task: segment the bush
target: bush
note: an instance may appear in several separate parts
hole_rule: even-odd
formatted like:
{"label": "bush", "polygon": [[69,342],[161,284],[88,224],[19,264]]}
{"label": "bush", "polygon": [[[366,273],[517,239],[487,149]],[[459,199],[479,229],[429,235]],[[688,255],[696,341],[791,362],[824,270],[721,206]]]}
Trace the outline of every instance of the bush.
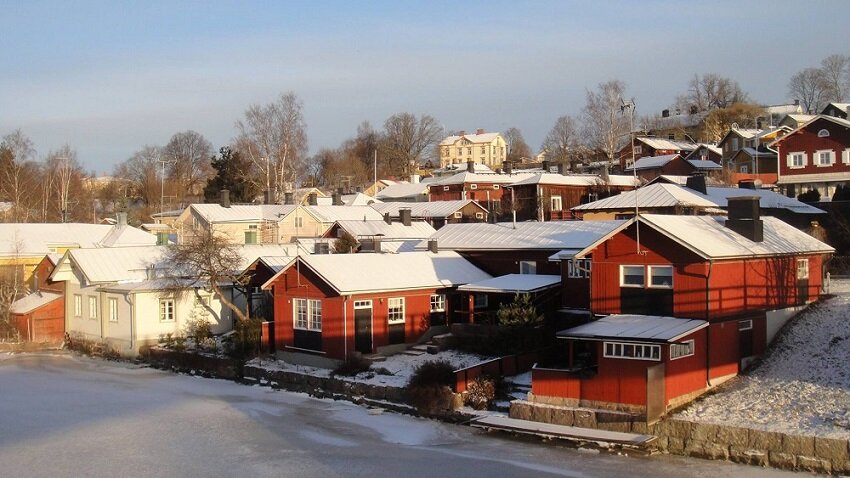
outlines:
{"label": "bush", "polygon": [[348,359],[343,362],[332,371],[331,375],[351,376],[355,376],[360,373],[368,371],[371,366],[371,362],[359,354],[355,354],[348,357]]}
{"label": "bush", "polygon": [[427,361],[417,367],[412,374],[408,384],[408,388],[413,387],[442,386],[453,386],[455,382],[454,366],[446,360],[434,360],[432,361]]}
{"label": "bush", "polygon": [[234,328],[231,342],[229,342],[227,352],[231,357],[239,359],[249,359],[258,356],[261,350],[262,321],[257,319],[250,319],[246,321],[238,321]]}
{"label": "bush", "polygon": [[211,323],[204,319],[195,319],[187,321],[185,328],[186,335],[193,339],[196,348],[200,348],[204,343],[213,337]]}
{"label": "bush", "polygon": [[449,362],[442,360],[424,362],[414,370],[407,386],[407,392],[410,403],[423,413],[439,413],[451,409],[453,394],[452,387],[455,383],[454,367]]}
{"label": "bush", "polygon": [[477,410],[483,410],[487,409],[490,403],[496,397],[496,380],[491,377],[482,375],[478,377],[471,383],[470,383],[464,396],[464,404],[472,407]]}

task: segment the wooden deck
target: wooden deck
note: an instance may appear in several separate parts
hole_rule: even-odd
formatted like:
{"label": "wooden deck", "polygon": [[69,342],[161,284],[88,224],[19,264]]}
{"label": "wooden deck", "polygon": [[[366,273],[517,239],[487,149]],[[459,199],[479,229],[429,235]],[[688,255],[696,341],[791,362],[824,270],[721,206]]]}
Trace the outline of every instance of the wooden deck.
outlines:
{"label": "wooden deck", "polygon": [[487,416],[472,420],[469,425],[479,428],[505,431],[515,433],[534,435],[542,437],[563,439],[572,441],[619,445],[627,447],[644,448],[657,438],[653,435],[645,435],[568,426],[515,419],[504,416]]}

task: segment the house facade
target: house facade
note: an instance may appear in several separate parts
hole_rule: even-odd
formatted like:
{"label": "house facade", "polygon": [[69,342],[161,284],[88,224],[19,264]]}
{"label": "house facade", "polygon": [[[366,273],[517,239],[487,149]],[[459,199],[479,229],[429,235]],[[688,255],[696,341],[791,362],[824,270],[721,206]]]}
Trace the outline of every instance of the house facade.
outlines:
{"label": "house facade", "polygon": [[476,164],[486,165],[494,169],[505,161],[507,157],[507,148],[505,140],[500,133],[487,133],[482,129],[478,129],[475,134],[467,134],[463,130],[457,135],[447,136],[438,146],[441,169],[453,164],[464,164],[470,161]]}
{"label": "house facade", "polygon": [[437,201],[422,203],[387,202],[371,204],[372,208],[392,221],[402,221],[402,210],[409,210],[412,220],[428,222],[435,230],[440,228],[447,224],[474,222],[487,222],[489,218],[489,211],[475,200],[461,200]]}
{"label": "house facade", "polygon": [[521,221],[535,220],[542,221],[553,221],[574,219],[571,210],[575,206],[635,189],[639,183],[633,176],[610,175],[606,178],[596,175],[541,173],[517,181],[509,186],[509,192],[504,196],[503,210],[507,215],[511,210],[516,211],[516,220]]}
{"label": "house facade", "polygon": [[645,137],[639,136],[633,138],[631,144],[627,144],[617,152],[621,172],[631,165],[633,156],[635,160],[645,157],[651,157],[677,154],[686,156],[697,148],[697,144],[691,142],[652,137]]}
{"label": "house facade", "polygon": [[777,152],[779,165],[777,182],[784,194],[793,197],[810,190],[816,190],[820,195],[821,200],[830,201],[838,185],[846,185],[850,180],[850,121],[835,116],[821,115],[770,144]]}

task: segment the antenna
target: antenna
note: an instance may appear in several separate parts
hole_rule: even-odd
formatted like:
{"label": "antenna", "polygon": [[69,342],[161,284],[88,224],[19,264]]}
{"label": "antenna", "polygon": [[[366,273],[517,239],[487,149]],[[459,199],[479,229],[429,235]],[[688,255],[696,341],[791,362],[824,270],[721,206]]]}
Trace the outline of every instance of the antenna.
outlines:
{"label": "antenna", "polygon": [[639,189],[636,171],[636,164],[634,146],[633,120],[634,116],[635,106],[634,97],[628,101],[626,101],[620,96],[621,107],[620,105],[621,113],[625,115],[627,109],[629,114],[629,135],[631,155],[632,159],[631,164],[635,186],[635,218],[636,234],[637,254],[641,255],[640,243],[639,220],[639,197],[638,199]]}

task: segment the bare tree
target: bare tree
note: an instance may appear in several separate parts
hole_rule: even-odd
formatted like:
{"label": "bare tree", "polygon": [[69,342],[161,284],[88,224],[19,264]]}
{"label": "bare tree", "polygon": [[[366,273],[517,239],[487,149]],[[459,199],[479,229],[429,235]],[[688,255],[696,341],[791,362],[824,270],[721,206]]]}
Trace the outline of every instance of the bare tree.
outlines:
{"label": "bare tree", "polygon": [[20,254],[24,247],[23,243],[18,237],[17,231],[12,239],[13,251],[12,260],[7,264],[0,266],[0,335],[11,336],[14,332],[10,318],[10,308],[13,303],[28,292],[28,287],[24,280],[24,266],[19,261]]}
{"label": "bare tree", "polygon": [[609,162],[613,161],[620,144],[625,141],[625,137],[628,133],[628,122],[621,113],[621,101],[624,96],[625,84],[618,79],[599,84],[596,91],[586,90],[586,104],[582,111],[581,115],[583,122],[583,134],[589,146],[604,152]]}
{"label": "bare tree", "polygon": [[729,107],[712,110],[707,116],[704,122],[703,132],[702,136],[708,141],[713,142],[719,141],[729,130],[734,123],[741,128],[756,128],[758,118],[766,115],[764,108],[756,104],[744,103],[736,103]]}
{"label": "bare tree", "polygon": [[381,156],[385,164],[385,172],[394,175],[408,176],[424,161],[433,159],[436,151],[436,146],[443,137],[443,129],[436,119],[428,115],[423,115],[418,118],[412,114],[404,112],[389,117],[384,124],[384,131],[381,142]]}
{"label": "bare tree", "polygon": [[[543,142],[542,148],[546,153],[547,159],[559,163],[569,163],[574,156],[573,154],[578,141],[578,131],[576,121],[570,116],[562,116],[557,119],[553,127],[549,132]],[[575,170],[575,165],[571,163],[571,169]]]}
{"label": "bare tree", "polygon": [[34,143],[19,129],[4,136],[0,145],[0,197],[13,203],[11,215],[13,222],[28,222],[32,215],[40,173],[40,169],[34,160],[35,152]]}
{"label": "bare tree", "polygon": [[142,149],[136,152],[128,159],[117,166],[115,176],[129,180],[135,196],[142,200],[147,206],[151,206],[159,202],[161,191],[161,165],[160,160],[162,156],[160,147],[156,146],[145,145]]}
{"label": "bare tree", "polygon": [[790,98],[799,99],[804,110],[810,114],[817,114],[827,105],[830,94],[830,85],[823,70],[816,68],[807,68],[795,74],[790,80],[788,85]]}
{"label": "bare tree", "polygon": [[821,68],[828,91],[828,101],[841,102],[845,101],[848,96],[848,89],[850,89],[850,55],[834,54],[823,59],[821,63]]}
{"label": "bare tree", "polygon": [[245,119],[235,122],[239,133],[236,143],[237,149],[252,162],[260,173],[259,177],[253,179],[261,189],[271,191],[279,202],[284,192],[295,187],[295,179],[298,169],[302,167],[307,151],[306,125],[303,116],[303,104],[293,92],[280,95],[277,102],[266,105],[252,105],[245,112]]}
{"label": "bare tree", "polygon": [[48,190],[48,194],[53,195],[59,216],[64,223],[69,219],[72,191],[76,192],[75,196],[79,196],[82,190],[81,183],[83,173],[82,168],[79,164],[76,151],[66,144],[56,151],[51,151],[46,158],[46,169],[45,173],[51,186]]}
{"label": "bare tree", "polygon": [[504,137],[507,147],[507,153],[506,158],[510,161],[519,161],[523,158],[530,158],[532,155],[531,149],[526,142],[520,129],[514,127],[510,127],[501,135]]}
{"label": "bare tree", "polygon": [[677,97],[676,106],[681,112],[703,112],[718,108],[727,108],[733,104],[748,101],[748,96],[740,87],[737,81],[712,73],[706,73],[701,76],[697,74],[689,81],[687,94]]}
{"label": "bare tree", "polygon": [[212,174],[212,169],[209,158],[213,155],[212,145],[204,136],[194,131],[189,130],[177,133],[173,135],[164,149],[164,155],[170,161],[169,178],[176,184],[177,199],[181,205],[185,204],[187,197],[197,197],[200,193],[199,188],[203,186]]}

